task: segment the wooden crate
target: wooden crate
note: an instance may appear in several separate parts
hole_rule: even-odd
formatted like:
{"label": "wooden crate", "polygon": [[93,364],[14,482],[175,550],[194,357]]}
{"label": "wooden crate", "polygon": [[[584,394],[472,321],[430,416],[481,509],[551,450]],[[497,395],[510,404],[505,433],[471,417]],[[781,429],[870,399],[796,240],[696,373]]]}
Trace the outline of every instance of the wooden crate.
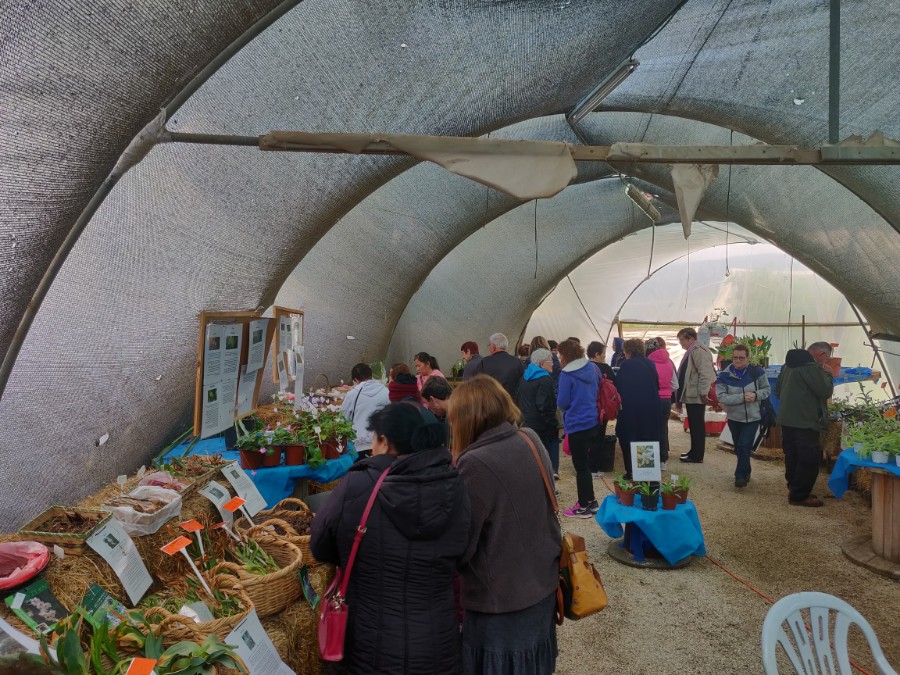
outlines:
{"label": "wooden crate", "polygon": [[[112,516],[111,512],[98,509],[75,507],[54,506],[35,518],[19,530],[19,534],[28,539],[42,543],[52,548],[55,544],[60,546],[67,555],[80,555],[89,549],[86,541],[97,529],[105,524]],[[97,523],[88,531],[81,534],[55,533],[43,531],[41,528],[53,518],[59,515],[81,513],[101,516]]]}

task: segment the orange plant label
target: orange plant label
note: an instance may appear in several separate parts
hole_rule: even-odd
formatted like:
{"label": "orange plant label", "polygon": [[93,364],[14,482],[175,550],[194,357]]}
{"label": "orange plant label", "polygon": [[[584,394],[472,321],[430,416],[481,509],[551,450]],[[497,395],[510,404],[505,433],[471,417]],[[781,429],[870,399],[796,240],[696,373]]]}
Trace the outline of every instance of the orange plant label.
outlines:
{"label": "orange plant label", "polygon": [[173,555],[179,552],[191,543],[190,539],[184,536],[181,536],[159,549],[169,555]]}
{"label": "orange plant label", "polygon": [[152,675],[157,661],[156,659],[138,657],[132,660],[125,675]]}
{"label": "orange plant label", "polygon": [[180,527],[190,533],[198,531],[204,529],[202,524],[195,520],[191,520],[180,523]]}
{"label": "orange plant label", "polygon": [[222,506],[225,510],[233,513],[239,509],[245,502],[245,500],[239,497],[234,497],[223,505]]}

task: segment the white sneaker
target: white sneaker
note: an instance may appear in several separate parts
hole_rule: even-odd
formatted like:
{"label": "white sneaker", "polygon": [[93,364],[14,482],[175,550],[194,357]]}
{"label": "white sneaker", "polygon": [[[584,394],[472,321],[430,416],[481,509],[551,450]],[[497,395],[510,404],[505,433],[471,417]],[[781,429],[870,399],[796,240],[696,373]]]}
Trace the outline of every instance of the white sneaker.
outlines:
{"label": "white sneaker", "polygon": [[592,472],[591,475],[595,478],[602,478],[604,474],[603,473],[602,471],[598,471],[596,472]]}
{"label": "white sneaker", "polygon": [[667,470],[667,462],[661,462],[660,469],[663,471]]}
{"label": "white sneaker", "polygon": [[556,481],[560,480],[559,474],[558,473],[554,473],[553,475],[553,479]]}

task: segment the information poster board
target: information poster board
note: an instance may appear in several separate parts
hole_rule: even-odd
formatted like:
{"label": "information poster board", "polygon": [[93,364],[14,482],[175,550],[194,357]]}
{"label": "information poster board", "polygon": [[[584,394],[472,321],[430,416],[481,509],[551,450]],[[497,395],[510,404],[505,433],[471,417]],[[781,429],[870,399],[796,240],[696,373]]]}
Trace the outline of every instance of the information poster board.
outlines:
{"label": "information poster board", "polygon": [[[273,315],[275,323],[275,345],[272,351],[273,357],[273,381],[281,385],[281,377],[279,371],[279,362],[283,361],[287,368],[288,382],[281,386],[282,391],[290,389],[289,383],[295,383],[299,381],[302,389],[303,373],[303,349],[305,333],[303,311],[277,306],[273,306]],[[281,356],[286,353],[286,357]]]}
{"label": "information poster board", "polygon": [[267,355],[266,350],[271,343],[275,327],[275,320],[261,317],[258,312],[201,312],[200,316],[197,366],[195,392],[194,433],[205,439],[231,427],[235,420],[252,413],[258,405],[258,396]]}

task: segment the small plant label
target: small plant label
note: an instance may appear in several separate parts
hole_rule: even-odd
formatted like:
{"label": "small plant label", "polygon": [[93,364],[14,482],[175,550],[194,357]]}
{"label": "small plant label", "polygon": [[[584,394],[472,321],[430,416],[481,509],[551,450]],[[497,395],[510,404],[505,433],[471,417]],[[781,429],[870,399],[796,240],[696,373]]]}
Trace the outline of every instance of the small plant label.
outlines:
{"label": "small plant label", "polygon": [[210,597],[214,597],[212,591],[187,552],[186,547],[191,543],[189,538],[184,536],[180,536],[159,549],[171,556],[177,553],[182,553],[196,576]]}
{"label": "small plant label", "polygon": [[126,675],[156,675],[156,671],[154,670],[157,660],[148,658],[138,657],[132,660],[125,674]]}
{"label": "small plant label", "polygon": [[57,558],[61,560],[65,558],[65,552],[63,548],[58,545],[54,544],[53,549],[54,554]]}
{"label": "small plant label", "polygon": [[247,510],[244,505],[246,501],[240,497],[235,497],[222,506],[224,509],[233,513],[237,510],[240,509],[252,527],[253,522]]}
{"label": "small plant label", "polygon": [[180,527],[186,531],[195,534],[199,549],[201,558],[206,556],[205,555],[204,549],[200,532],[203,528],[203,525],[194,519],[180,523]]}
{"label": "small plant label", "polygon": [[10,609],[21,609],[22,606],[25,599],[25,594],[21,592],[16,593],[10,605]]}
{"label": "small plant label", "polygon": [[160,548],[162,551],[171,556],[179,552],[191,543],[189,538],[184,536],[179,536],[179,537]]}

